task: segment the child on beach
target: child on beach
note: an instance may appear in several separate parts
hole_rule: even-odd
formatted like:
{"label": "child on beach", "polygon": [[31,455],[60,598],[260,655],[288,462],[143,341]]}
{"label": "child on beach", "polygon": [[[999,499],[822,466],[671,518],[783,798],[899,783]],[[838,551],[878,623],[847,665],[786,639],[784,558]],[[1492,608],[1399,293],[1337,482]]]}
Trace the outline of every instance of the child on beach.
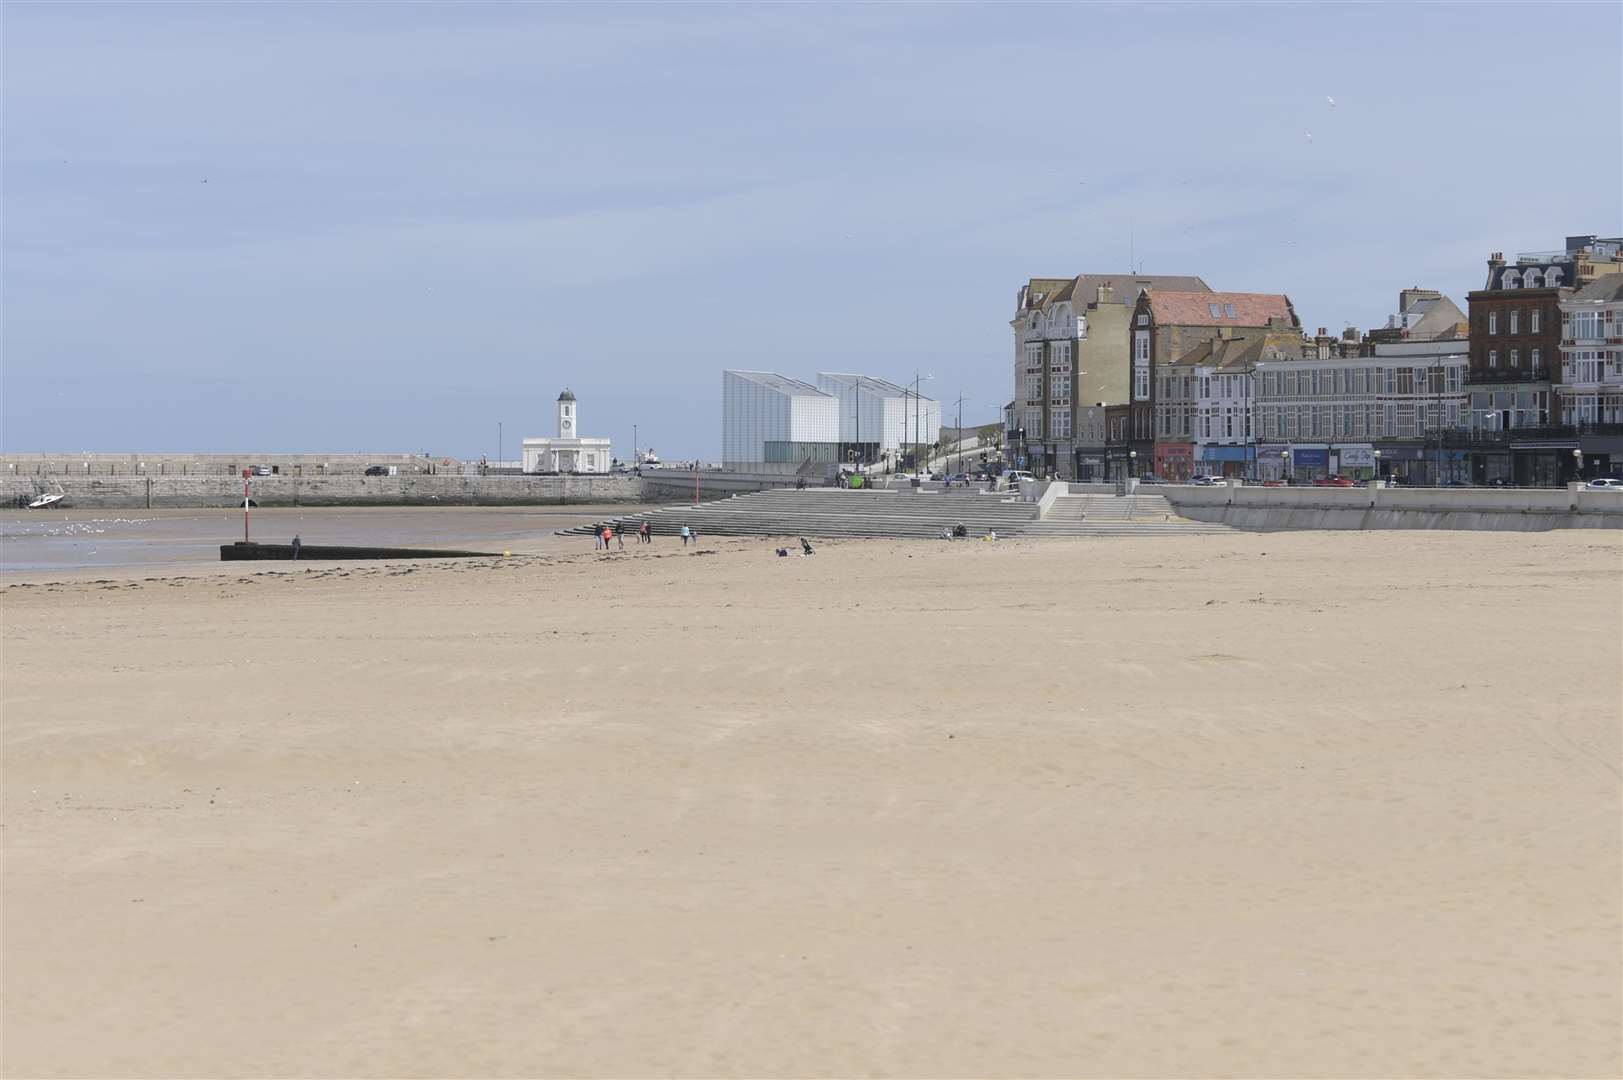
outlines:
{"label": "child on beach", "polygon": [[689,526],[683,525],[680,531],[682,542],[684,547],[688,546],[689,541],[692,535]]}

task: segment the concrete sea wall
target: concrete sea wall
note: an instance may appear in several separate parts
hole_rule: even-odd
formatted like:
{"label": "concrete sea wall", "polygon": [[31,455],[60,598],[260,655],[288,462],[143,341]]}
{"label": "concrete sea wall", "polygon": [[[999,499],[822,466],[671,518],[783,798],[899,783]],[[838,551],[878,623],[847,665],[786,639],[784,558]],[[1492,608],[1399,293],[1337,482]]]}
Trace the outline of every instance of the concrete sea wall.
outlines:
{"label": "concrete sea wall", "polygon": [[1544,490],[1353,488],[1274,488],[1243,486],[1200,488],[1174,485],[1150,489],[1165,496],[1181,516],[1256,531],[1304,529],[1398,529],[1528,531],[1574,528],[1623,528],[1623,491],[1593,491],[1580,488]]}
{"label": "concrete sea wall", "polygon": [[[250,497],[261,507],[302,506],[475,506],[596,504],[640,501],[643,493],[637,478],[614,476],[478,476],[434,475],[370,477],[355,475],[313,477],[285,476],[253,477]],[[145,509],[237,506],[243,497],[241,477],[211,476],[106,476],[44,478],[52,491],[57,482],[68,495],[65,505],[71,509]],[[0,477],[0,504],[14,507],[19,496],[31,497],[37,492],[32,478]]]}

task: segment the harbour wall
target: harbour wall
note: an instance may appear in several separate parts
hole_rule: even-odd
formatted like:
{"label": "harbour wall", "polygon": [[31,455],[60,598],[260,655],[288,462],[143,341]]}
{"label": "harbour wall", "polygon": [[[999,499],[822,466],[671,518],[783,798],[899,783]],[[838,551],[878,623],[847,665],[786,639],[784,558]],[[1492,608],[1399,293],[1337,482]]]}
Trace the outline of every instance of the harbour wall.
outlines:
{"label": "harbour wall", "polygon": [[1412,489],[1379,487],[1341,488],[1269,488],[1233,484],[1206,488],[1173,485],[1145,490],[1164,495],[1182,517],[1254,531],[1379,529],[1530,531],[1576,528],[1623,529],[1623,491],[1588,490],[1577,484],[1561,490],[1497,489]]}
{"label": "harbour wall", "polygon": [[[503,475],[497,476],[424,475],[367,477],[362,475],[310,476],[252,477],[249,496],[260,507],[383,506],[472,506],[600,504],[641,501],[643,488],[636,477]],[[230,507],[241,505],[243,486],[241,476],[69,476],[43,478],[51,491],[59,483],[68,497],[64,504],[67,509],[145,509]],[[16,478],[0,476],[0,504],[14,508],[20,495],[31,498],[38,492],[32,478]]]}

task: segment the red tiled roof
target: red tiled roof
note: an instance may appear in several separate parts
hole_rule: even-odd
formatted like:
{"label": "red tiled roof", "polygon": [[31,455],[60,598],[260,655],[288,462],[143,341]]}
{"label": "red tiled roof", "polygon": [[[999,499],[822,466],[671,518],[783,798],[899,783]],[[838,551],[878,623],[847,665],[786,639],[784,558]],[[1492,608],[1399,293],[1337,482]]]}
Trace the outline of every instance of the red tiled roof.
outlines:
{"label": "red tiled roof", "polygon": [[[1285,294],[1269,294],[1173,291],[1148,289],[1147,294],[1155,322],[1160,325],[1243,326],[1265,327],[1271,317],[1284,318],[1289,326],[1296,324],[1290,301]],[[1230,304],[1235,311],[1232,318],[1227,314]],[[1216,305],[1219,315],[1212,315],[1212,305]]]}

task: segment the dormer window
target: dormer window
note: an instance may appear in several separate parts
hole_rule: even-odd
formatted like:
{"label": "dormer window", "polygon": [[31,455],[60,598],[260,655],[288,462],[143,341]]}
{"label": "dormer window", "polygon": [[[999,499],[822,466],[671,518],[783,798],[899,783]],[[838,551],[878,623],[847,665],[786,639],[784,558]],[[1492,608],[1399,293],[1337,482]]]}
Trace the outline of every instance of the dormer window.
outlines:
{"label": "dormer window", "polygon": [[1525,288],[1536,288],[1540,287],[1540,271],[1535,268],[1525,271],[1523,284]]}
{"label": "dormer window", "polygon": [[1502,289],[1512,290],[1520,287],[1520,271],[1513,269],[1508,269],[1502,274],[1501,285]]}
{"label": "dormer window", "polygon": [[1560,267],[1552,266],[1547,269],[1545,276],[1545,286],[1549,288],[1555,288],[1560,286],[1562,276],[1562,271]]}

